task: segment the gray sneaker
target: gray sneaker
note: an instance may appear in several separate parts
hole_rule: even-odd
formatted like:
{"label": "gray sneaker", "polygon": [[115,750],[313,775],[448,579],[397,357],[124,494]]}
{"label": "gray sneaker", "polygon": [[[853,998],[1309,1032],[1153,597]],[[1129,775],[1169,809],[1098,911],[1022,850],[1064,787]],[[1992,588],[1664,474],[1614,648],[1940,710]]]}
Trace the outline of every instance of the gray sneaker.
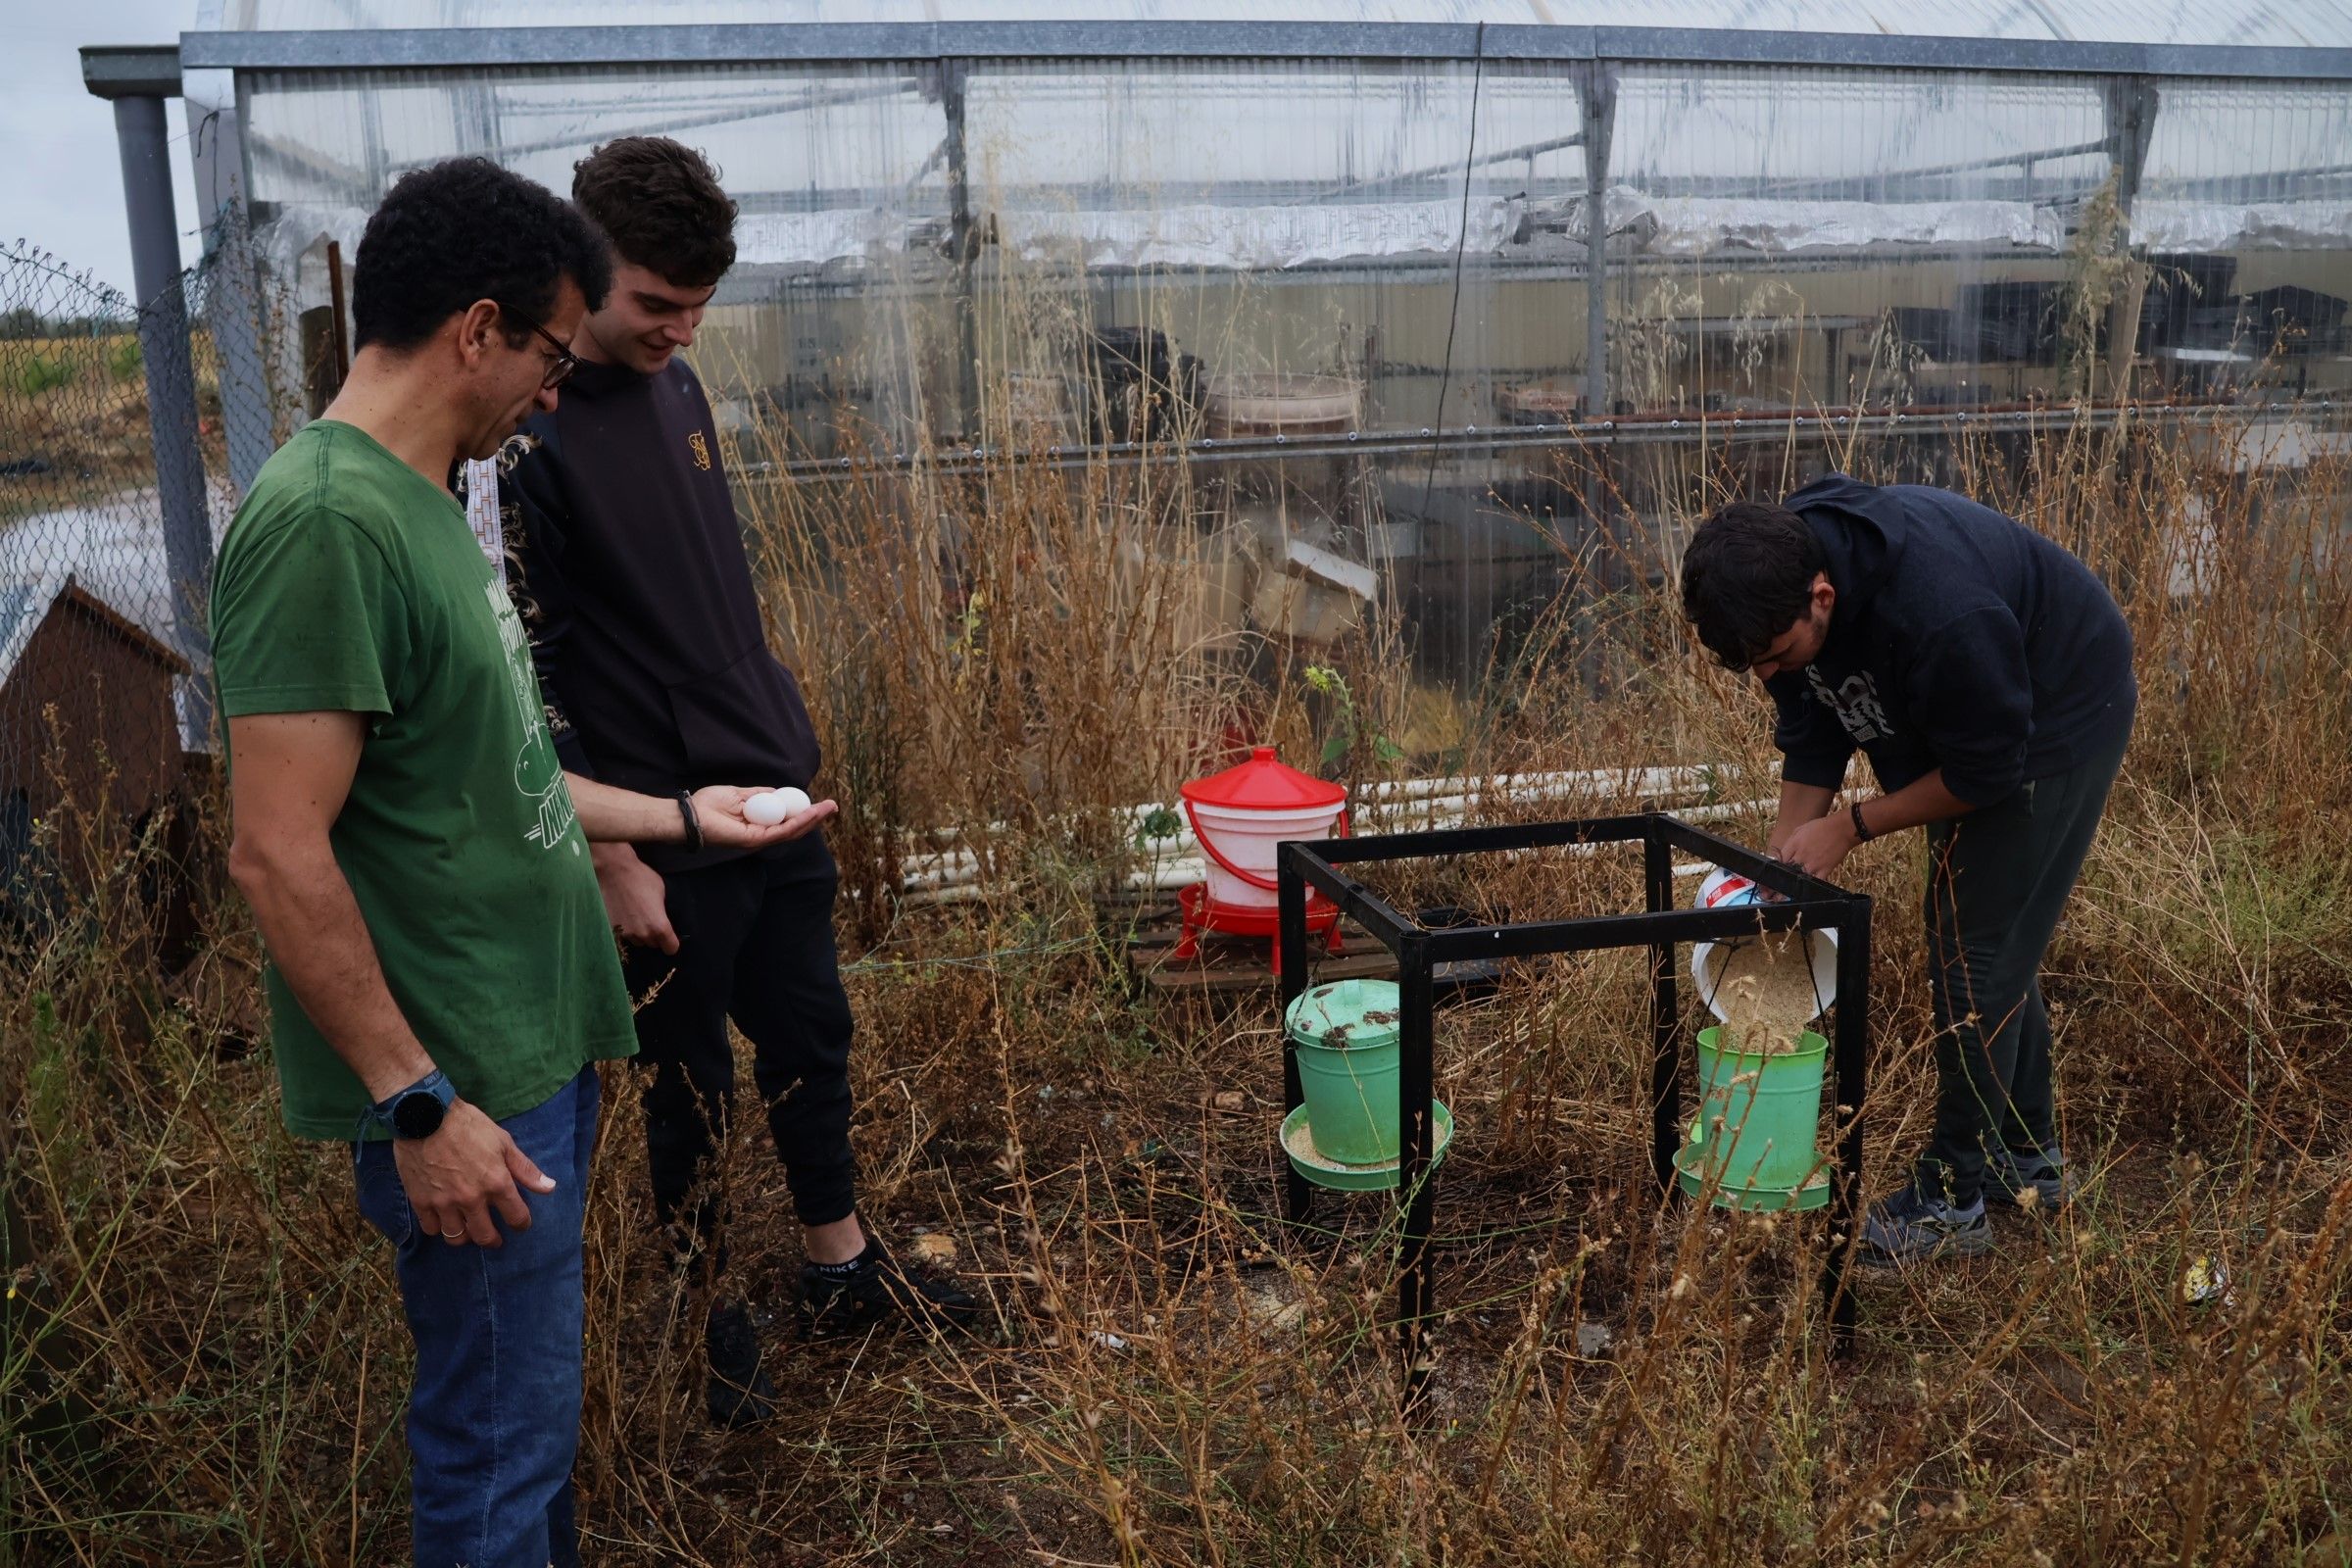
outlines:
{"label": "gray sneaker", "polygon": [[1924,1193],[1914,1182],[1872,1206],[1864,1222],[1857,1259],[1869,1267],[1895,1267],[1913,1262],[1982,1253],[1993,1247],[1993,1235],[1983,1197],[1963,1207]]}
{"label": "gray sneaker", "polygon": [[1999,1146],[1987,1155],[1984,1179],[1987,1194],[2022,1210],[2045,1213],[2053,1212],[2072,1197],[2075,1185],[2067,1170],[2062,1152],[2035,1150],[2016,1151]]}

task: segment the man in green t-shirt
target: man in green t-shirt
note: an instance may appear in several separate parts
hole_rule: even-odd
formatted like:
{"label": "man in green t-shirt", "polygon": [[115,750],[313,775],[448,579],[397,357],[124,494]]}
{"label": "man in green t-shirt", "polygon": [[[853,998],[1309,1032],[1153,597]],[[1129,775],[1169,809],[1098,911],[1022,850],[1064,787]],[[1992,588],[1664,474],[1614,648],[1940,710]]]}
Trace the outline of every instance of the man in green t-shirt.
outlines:
{"label": "man in green t-shirt", "polygon": [[231,524],[216,572],[212,636],[232,778],[232,875],[252,906],[270,959],[267,980],[286,1123],[297,1136],[350,1142],[361,1211],[396,1245],[396,1272],[417,1357],[410,1416],[416,1562],[422,1568],[533,1568],[577,1562],[569,1484],[581,1392],[583,1190],[599,1100],[594,1061],[631,1054],[635,1033],[586,840],[762,846],[810,831],[833,809],[827,801],[768,828],[743,815],[750,789],[716,785],[667,800],[564,777],[551,743],[523,631],[445,481],[461,460],[490,455],[528,413],[549,408],[574,362],[565,344],[611,280],[602,240],[578,214],[539,186],[475,158],[405,175],[369,221],[358,251],[353,293],[357,355],[335,402],[267,464]]}

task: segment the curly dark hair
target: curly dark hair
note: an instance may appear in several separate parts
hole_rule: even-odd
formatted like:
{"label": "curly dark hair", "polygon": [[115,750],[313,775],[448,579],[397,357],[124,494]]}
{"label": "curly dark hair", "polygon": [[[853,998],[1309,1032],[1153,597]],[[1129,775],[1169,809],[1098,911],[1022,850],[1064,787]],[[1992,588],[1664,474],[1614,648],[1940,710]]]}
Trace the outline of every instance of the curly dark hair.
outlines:
{"label": "curly dark hair", "polygon": [[[578,285],[592,311],[601,307],[611,285],[612,266],[605,242],[582,215],[544,187],[480,157],[450,159],[404,174],[368,221],[358,250],[352,294],[356,345],[400,351],[422,344],[449,319],[484,298],[500,305],[504,313],[543,323],[554,311],[564,277]],[[519,344],[531,331],[519,319],[505,325],[510,341]]]}
{"label": "curly dark hair", "polygon": [[677,287],[691,289],[713,287],[734,263],[736,250],[733,233],[738,208],[719,184],[719,172],[702,153],[664,136],[628,136],[603,144],[575,166],[572,193],[576,205],[607,233],[621,260],[646,268]]}
{"label": "curly dark hair", "polygon": [[1780,506],[1741,500],[1725,505],[1699,524],[1685,551],[1681,575],[1683,610],[1701,642],[1725,667],[1739,671],[1745,668],[1808,611],[1814,577],[1827,568],[1827,554],[1821,542],[1799,515]]}

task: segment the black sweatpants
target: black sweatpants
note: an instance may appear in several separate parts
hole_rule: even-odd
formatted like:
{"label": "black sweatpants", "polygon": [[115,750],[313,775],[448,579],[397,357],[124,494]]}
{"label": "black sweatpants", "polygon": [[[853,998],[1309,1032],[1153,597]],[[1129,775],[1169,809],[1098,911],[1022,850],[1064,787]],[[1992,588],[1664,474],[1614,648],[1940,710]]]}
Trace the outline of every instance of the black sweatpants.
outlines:
{"label": "black sweatpants", "polygon": [[2057,1152],[2051,1036],[2039,981],[2042,958],[2082,868],[2123,758],[2123,739],[2068,771],[2029,782],[2001,802],[1929,828],[1930,869],[1925,905],[1933,1011],[1937,1030],[1938,1090],[1935,1133],[1915,1174],[1922,1190],[1967,1205],[1982,1192],[1987,1148],[1996,1136],[2012,1150]]}
{"label": "black sweatpants", "polygon": [[800,1220],[810,1227],[843,1219],[855,1209],[855,1165],[849,1135],[852,1105],[848,1061],[855,1025],[839,972],[832,919],[839,876],[829,851],[815,835],[760,856],[665,875],[667,911],[680,945],[675,956],[632,948],[625,970],[633,997],[653,996],[636,1013],[641,1065],[652,1069],[644,1100],[652,1182],[658,1212],[683,1251],[715,1242],[725,1207],[707,1167],[728,1125],[734,1087],[734,1059],[727,1027],[730,1017],[754,1046],[754,1079]]}

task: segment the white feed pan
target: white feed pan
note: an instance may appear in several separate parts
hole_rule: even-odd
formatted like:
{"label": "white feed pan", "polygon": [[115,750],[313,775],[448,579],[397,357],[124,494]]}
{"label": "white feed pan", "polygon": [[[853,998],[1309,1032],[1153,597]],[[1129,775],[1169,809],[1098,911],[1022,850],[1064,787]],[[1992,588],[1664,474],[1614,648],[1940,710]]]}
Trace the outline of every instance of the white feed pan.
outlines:
{"label": "white feed pan", "polygon": [[[1694,944],[1691,954],[1690,972],[1702,1001],[1719,1021],[1727,1018],[1720,1002],[1719,975],[1733,949],[1756,938],[1744,938],[1730,942]],[[1837,999],[1837,940],[1835,931],[1814,930],[1805,932],[1815,995],[1820,1005],[1806,1021],[1810,1023]]]}

